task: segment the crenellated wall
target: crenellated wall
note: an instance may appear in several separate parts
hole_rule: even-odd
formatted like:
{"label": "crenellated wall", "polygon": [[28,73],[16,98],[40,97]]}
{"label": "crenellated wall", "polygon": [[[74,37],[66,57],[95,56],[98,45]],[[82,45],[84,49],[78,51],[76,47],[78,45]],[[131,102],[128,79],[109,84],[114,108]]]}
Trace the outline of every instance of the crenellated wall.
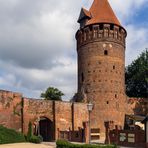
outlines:
{"label": "crenellated wall", "polygon": [[[124,46],[125,46],[125,39],[127,34],[125,30],[125,29],[120,26],[119,26],[112,24],[93,24],[95,25],[87,26],[85,27],[80,30],[77,31],[76,35],[77,43],[78,47],[85,45],[86,44],[90,42],[94,42],[98,41],[102,42],[102,40],[108,41],[107,40],[118,43]],[[78,48],[76,48],[78,49],[80,48]]]}

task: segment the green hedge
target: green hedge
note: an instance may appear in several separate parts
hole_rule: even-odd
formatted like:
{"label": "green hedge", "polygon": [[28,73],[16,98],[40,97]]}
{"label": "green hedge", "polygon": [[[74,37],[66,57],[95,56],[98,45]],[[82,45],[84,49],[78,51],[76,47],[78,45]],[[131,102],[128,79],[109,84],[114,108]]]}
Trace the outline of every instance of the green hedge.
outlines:
{"label": "green hedge", "polygon": [[57,148],[116,148],[116,146],[112,145],[98,145],[100,144],[96,145],[82,144],[83,145],[77,144],[73,144],[68,142],[64,140],[57,140],[56,144],[57,146]]}
{"label": "green hedge", "polygon": [[30,138],[29,142],[36,143],[41,143],[42,142],[42,138],[38,136],[32,135]]}
{"label": "green hedge", "polygon": [[24,135],[21,133],[14,131],[16,130],[6,128],[0,125],[0,144],[14,143],[25,142],[26,141]]}

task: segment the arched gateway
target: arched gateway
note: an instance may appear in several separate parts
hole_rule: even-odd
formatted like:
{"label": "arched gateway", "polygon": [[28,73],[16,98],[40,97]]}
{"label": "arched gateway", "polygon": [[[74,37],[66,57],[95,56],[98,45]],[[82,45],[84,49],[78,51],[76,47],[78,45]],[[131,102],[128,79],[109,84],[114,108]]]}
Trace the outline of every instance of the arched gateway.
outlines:
{"label": "arched gateway", "polygon": [[49,119],[45,117],[40,117],[38,120],[38,126],[36,128],[36,132],[37,130],[36,135],[41,135],[43,139],[43,141],[53,141],[54,139],[54,126],[53,121],[52,121]]}

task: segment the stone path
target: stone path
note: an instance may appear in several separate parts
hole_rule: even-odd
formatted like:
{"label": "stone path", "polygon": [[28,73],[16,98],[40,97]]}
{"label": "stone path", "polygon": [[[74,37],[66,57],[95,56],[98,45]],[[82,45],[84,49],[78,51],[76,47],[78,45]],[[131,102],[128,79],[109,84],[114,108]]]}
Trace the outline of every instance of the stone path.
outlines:
{"label": "stone path", "polygon": [[[0,148],[56,148],[56,146],[55,142],[43,142],[42,144],[38,144],[28,143],[22,143],[8,144],[0,145]],[[127,147],[119,147],[122,148],[129,148]]]}
{"label": "stone path", "polygon": [[8,144],[0,145],[0,148],[55,148],[55,144],[54,143],[52,144],[53,143],[49,144],[50,143],[46,144],[39,144],[25,143],[17,143],[13,144]]}

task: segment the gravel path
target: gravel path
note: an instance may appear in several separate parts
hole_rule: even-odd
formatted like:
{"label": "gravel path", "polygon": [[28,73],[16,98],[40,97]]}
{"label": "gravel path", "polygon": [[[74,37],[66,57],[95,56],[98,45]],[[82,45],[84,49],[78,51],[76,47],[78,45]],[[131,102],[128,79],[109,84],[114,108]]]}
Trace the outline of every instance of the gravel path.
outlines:
{"label": "gravel path", "polygon": [[25,143],[17,143],[13,144],[8,144],[0,145],[0,148],[55,148],[55,146],[47,145],[43,144],[39,144]]}

